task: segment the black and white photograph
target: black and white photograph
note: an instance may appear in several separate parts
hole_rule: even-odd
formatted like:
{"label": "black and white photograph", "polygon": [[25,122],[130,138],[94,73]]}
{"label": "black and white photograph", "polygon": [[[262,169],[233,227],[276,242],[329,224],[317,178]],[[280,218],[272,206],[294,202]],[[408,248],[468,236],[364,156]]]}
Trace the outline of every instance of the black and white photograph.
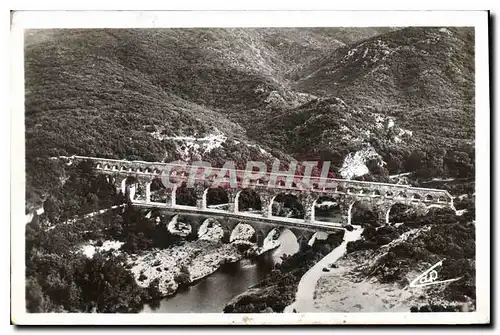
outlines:
{"label": "black and white photograph", "polygon": [[113,323],[164,324],[260,324],[489,323],[489,172],[489,130],[487,12],[434,13],[346,13],[336,12],[284,13],[272,21],[273,14],[231,13],[100,13],[78,16],[60,12],[51,22],[49,13],[16,13],[13,19],[13,47],[16,52],[15,110],[12,122],[12,167],[12,182],[11,251],[13,324],[106,324]]}

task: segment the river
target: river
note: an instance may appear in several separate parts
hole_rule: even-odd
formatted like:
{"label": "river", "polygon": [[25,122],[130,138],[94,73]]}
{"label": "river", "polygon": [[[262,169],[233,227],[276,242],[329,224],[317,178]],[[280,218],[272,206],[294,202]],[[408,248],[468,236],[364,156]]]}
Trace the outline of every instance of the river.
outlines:
{"label": "river", "polygon": [[292,232],[288,230],[284,230],[279,238],[281,244],[279,247],[260,256],[255,260],[244,259],[238,262],[227,264],[214,273],[204,278],[192,285],[184,289],[177,292],[174,296],[168,297],[162,300],[158,308],[153,308],[148,305],[145,306],[142,313],[222,313],[224,307],[235,296],[242,293],[252,286],[258,283],[266,274],[270,272],[274,265],[281,260],[280,256],[284,254],[293,254],[297,252],[299,247]]}

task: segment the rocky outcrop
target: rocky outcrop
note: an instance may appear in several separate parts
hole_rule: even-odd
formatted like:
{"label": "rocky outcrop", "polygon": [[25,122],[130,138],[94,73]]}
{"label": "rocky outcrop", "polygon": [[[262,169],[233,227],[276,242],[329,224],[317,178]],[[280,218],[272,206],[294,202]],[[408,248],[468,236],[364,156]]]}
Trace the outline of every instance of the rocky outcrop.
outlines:
{"label": "rocky outcrop", "polygon": [[95,252],[100,252],[104,251],[115,250],[117,253],[120,248],[121,248],[124,243],[124,242],[117,241],[111,240],[107,240],[99,242],[96,242],[91,240],[85,244],[80,247],[81,252],[83,252],[87,258],[92,258]]}
{"label": "rocky outcrop", "polygon": [[217,270],[222,264],[233,262],[240,260],[243,256],[235,245],[228,244],[224,244],[219,241],[198,240],[194,242],[187,242],[180,246],[176,246],[166,249],[149,251],[141,255],[134,255],[129,257],[129,263],[133,274],[139,286],[144,287],[148,287],[154,279],[159,279],[159,290],[163,296],[167,296],[175,293],[180,284],[185,284],[190,283],[206,276]]}
{"label": "rocky outcrop", "polygon": [[192,229],[190,225],[182,222],[178,221],[178,217],[176,214],[168,224],[167,227],[168,231],[172,234],[184,237],[188,236],[191,233]]}
{"label": "rocky outcrop", "polygon": [[366,148],[361,150],[354,153],[349,153],[345,158],[342,166],[339,170],[339,172],[344,179],[350,179],[370,173],[370,172],[366,164],[370,160],[377,160],[380,167],[385,164],[380,156],[373,147],[370,146]]}

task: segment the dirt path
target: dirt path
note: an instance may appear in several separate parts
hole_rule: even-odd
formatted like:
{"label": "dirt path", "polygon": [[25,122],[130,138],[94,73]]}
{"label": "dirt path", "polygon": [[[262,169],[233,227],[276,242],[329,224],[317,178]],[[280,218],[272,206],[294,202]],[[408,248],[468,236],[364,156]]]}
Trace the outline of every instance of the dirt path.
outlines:
{"label": "dirt path", "polygon": [[361,236],[363,229],[359,228],[350,232],[346,230],[342,243],[336,248],[317,263],[302,277],[299,283],[294,303],[286,307],[284,311],[285,313],[294,311],[302,313],[311,312],[315,312],[314,301],[314,293],[319,279],[326,273],[322,271],[323,268],[336,261],[345,254],[347,245],[348,242],[358,240]]}
{"label": "dirt path", "polygon": [[59,225],[73,224],[77,221],[82,220],[86,218],[92,217],[96,215],[102,214],[114,209],[121,208],[125,207],[127,204],[123,203],[125,204],[111,206],[111,207],[103,209],[93,212],[85,214],[80,215],[72,218],[60,223],[49,226],[45,231],[49,231],[55,228]]}

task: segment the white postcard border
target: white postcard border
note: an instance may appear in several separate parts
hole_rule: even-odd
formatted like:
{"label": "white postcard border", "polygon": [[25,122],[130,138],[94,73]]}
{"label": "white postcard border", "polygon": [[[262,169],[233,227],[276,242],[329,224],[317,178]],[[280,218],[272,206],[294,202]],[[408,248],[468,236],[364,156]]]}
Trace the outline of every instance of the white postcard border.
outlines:
{"label": "white postcard border", "polygon": [[[490,115],[489,96],[488,15],[486,11],[290,11],[172,11],[168,12],[88,11],[24,11],[14,13],[11,28],[11,214],[11,320],[16,324],[152,324],[317,324],[417,324],[421,323],[440,324],[460,324],[489,322],[490,316]],[[265,314],[180,313],[170,314],[96,314],[56,313],[34,314],[25,312],[25,218],[24,209],[25,193],[24,82],[23,29],[34,28],[98,28],[223,27],[323,27],[328,26],[360,27],[379,26],[475,26],[476,130],[476,271],[477,311],[469,313],[311,313]]]}

